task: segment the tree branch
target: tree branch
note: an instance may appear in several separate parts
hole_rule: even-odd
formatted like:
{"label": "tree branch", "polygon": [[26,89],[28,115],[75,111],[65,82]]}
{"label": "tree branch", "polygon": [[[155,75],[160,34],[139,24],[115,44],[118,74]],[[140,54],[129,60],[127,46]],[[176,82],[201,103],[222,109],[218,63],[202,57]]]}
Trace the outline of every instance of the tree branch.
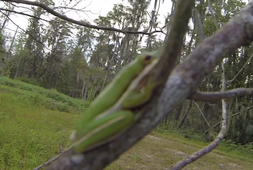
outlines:
{"label": "tree branch", "polygon": [[204,102],[213,101],[217,101],[222,99],[226,99],[233,98],[238,96],[247,95],[252,95],[253,93],[253,88],[237,88],[228,91],[214,92],[201,92],[199,91],[192,96],[191,98],[197,101],[206,101]]}
{"label": "tree branch", "polygon": [[[217,147],[223,139],[226,132],[227,122],[227,114],[226,103],[224,99],[222,99],[222,126],[220,132],[217,137],[214,141],[204,148],[198,151],[191,155],[179,162],[170,169],[173,170],[179,170],[186,166],[187,165],[195,161],[203,156],[207,154]],[[222,70],[222,87],[221,91],[224,91],[226,87],[225,70],[224,64],[222,60],[221,64]]]}
{"label": "tree branch", "polygon": [[178,128],[182,128],[181,127],[183,124],[192,106],[193,99],[192,101],[191,99],[188,107],[188,108],[181,121],[178,126]]}
{"label": "tree branch", "polygon": [[[232,115],[228,116],[228,118],[232,118],[241,114],[242,113],[244,112],[242,111],[235,113]],[[223,122],[221,121],[212,126],[212,128],[215,128]],[[249,107],[246,109],[247,111],[253,108],[253,106]],[[205,131],[205,135],[206,134],[211,130],[209,129]]]}
{"label": "tree branch", "polygon": [[206,147],[201,150],[198,151],[191,155],[179,162],[170,169],[173,170],[179,170],[186,166],[187,165],[195,161],[203,156],[207,154],[217,147],[219,145],[223,138],[225,133],[226,133],[226,104],[224,100],[222,100],[222,125],[221,130],[216,139]]}
{"label": "tree branch", "polygon": [[[48,168],[50,170],[57,169],[73,170],[82,169],[97,170],[102,169],[111,162],[115,159],[121,154],[132,146],[138,141],[146,135],[159,124],[159,123],[166,114],[157,115],[157,99],[159,95],[158,90],[153,95],[148,105],[144,106],[137,111],[138,113],[142,113],[140,119],[136,122],[125,132],[118,136],[113,140],[103,145],[82,154],[77,155],[72,149],[61,156],[60,159]],[[169,37],[177,38],[166,42],[166,49],[165,50],[170,52],[170,61],[176,61],[177,57],[180,53],[181,46],[180,46],[183,42],[183,38],[186,32],[188,25],[188,21],[191,16],[191,10],[194,6],[194,0],[177,0],[178,5],[174,17],[173,21],[173,25],[169,34]],[[160,74],[167,75],[166,71],[162,73],[161,72],[167,69],[167,65],[160,61],[157,65],[158,69],[152,74]],[[168,53],[165,52],[163,55],[163,60],[167,64],[168,57]],[[165,66],[165,68],[159,67],[159,63]],[[167,77],[160,76],[160,79],[166,79]],[[176,48],[176,52],[172,50]]]}
{"label": "tree branch", "polygon": [[70,148],[66,149],[66,150],[62,152],[58,155],[52,158],[46,162],[36,167],[34,170],[39,170],[51,164],[58,159],[59,159],[60,156],[71,149],[72,148]]}
{"label": "tree branch", "polygon": [[241,46],[246,46],[250,44],[253,39],[253,4],[252,2],[245,8],[221,29],[215,34],[210,37],[205,39],[186,59],[183,63],[179,65],[175,68],[165,86],[165,88],[159,101],[159,113],[171,111],[170,109],[178,106],[187,98],[195,93],[197,88],[201,83],[204,77],[211,73],[214,68],[218,62],[222,61],[223,58],[236,49]]}
{"label": "tree branch", "polygon": [[[167,78],[169,76],[173,69],[181,53],[181,49],[183,45],[183,39],[188,28],[188,21],[191,15],[191,10],[194,6],[194,0],[190,0],[182,4],[180,0],[176,5],[175,13],[173,15],[171,19],[171,25],[168,36],[166,38],[166,42],[164,45],[159,63],[157,65],[154,70],[155,73],[153,77],[154,77],[154,82],[161,81],[161,77],[165,77]],[[186,15],[188,14],[189,16]],[[163,79],[166,80],[165,78]]]}
{"label": "tree branch", "polygon": [[157,30],[156,30],[149,33],[144,31],[139,31],[123,30],[111,27],[109,27],[93,25],[83,21],[78,21],[61,14],[44,4],[36,1],[18,0],[2,0],[2,1],[18,3],[35,6],[37,6],[43,9],[49,13],[57,17],[72,23],[83,26],[89,28],[99,29],[102,30],[113,31],[122,33],[127,34],[138,34],[151,35],[155,33],[162,32]]}
{"label": "tree branch", "polygon": [[243,66],[239,71],[231,80],[227,81],[227,84],[231,84],[237,77],[242,71],[244,69],[248,63],[248,61],[249,63],[253,56],[253,53],[248,59]]}
{"label": "tree branch", "polygon": [[20,12],[13,10],[2,8],[0,8],[0,12],[1,10],[11,12],[22,15],[34,18],[40,20],[47,21],[45,22],[49,22],[51,21],[42,18],[31,15],[26,13]]}
{"label": "tree branch", "polygon": [[194,16],[195,22],[197,26],[197,28],[198,36],[201,42],[204,41],[205,37],[204,30],[203,29],[200,15],[196,7],[194,10]]}
{"label": "tree branch", "polygon": [[[196,92],[197,87],[200,85],[204,77],[211,73],[217,63],[221,62],[224,57],[225,57],[234,50],[241,46],[245,46],[250,44],[253,39],[253,2],[250,2],[246,8],[242,9],[240,13],[237,15],[221,29],[217,33],[206,39],[190,54],[184,62],[176,67],[171,74],[159,99],[158,106],[158,113],[157,120],[162,115],[171,111],[176,107],[180,105],[184,100]],[[217,139],[212,143],[211,143],[209,148],[215,147],[223,137],[225,131],[226,117],[225,119],[226,111],[226,105],[223,100],[223,125]],[[207,153],[209,149],[203,149],[200,153]],[[198,155],[193,155],[193,157],[197,156],[198,159]]]}
{"label": "tree branch", "polygon": [[16,27],[20,29],[24,32],[30,36],[31,36],[32,40],[33,39],[38,43],[48,50],[51,50],[49,49],[40,41],[36,39],[33,35],[26,31],[18,25],[8,16],[2,12],[0,10],[0,14],[1,13],[7,17]]}
{"label": "tree branch", "polygon": [[213,133],[214,133],[214,132],[211,125],[210,124],[207,120],[204,114],[197,103],[194,101],[193,101],[195,105],[198,109],[204,120],[209,127]]}

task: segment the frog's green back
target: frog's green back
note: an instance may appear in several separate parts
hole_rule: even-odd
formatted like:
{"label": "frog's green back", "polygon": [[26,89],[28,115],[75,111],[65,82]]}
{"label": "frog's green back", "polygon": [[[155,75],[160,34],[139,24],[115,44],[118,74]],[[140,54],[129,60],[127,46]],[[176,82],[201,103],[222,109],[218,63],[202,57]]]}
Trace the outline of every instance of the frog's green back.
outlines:
{"label": "frog's green back", "polygon": [[123,68],[116,76],[113,80],[99,95],[92,103],[87,110],[86,110],[82,119],[77,125],[77,132],[76,137],[78,138],[82,136],[83,135],[82,131],[88,123],[94,119],[94,118],[102,113],[114,105],[119,99],[131,83],[131,82],[142,70],[145,66],[149,64],[155,59],[157,55],[153,52],[149,53],[144,53],[140,55],[132,62],[124,67]]}

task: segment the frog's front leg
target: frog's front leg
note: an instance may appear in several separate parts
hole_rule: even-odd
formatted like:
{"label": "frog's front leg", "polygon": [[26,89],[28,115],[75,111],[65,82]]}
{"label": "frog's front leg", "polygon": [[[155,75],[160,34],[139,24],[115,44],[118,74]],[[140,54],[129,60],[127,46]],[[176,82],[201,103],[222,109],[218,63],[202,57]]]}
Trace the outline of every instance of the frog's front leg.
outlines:
{"label": "frog's front leg", "polygon": [[90,149],[101,144],[105,142],[126,129],[128,127],[134,122],[134,114],[129,110],[123,110],[111,114],[103,118],[95,119],[92,122],[88,123],[85,129],[80,129],[77,134],[75,134],[77,137],[80,136],[82,137],[74,143],[74,150],[77,152],[82,152],[86,150]]}
{"label": "frog's front leg", "polygon": [[138,91],[133,91],[129,93],[122,104],[122,107],[125,109],[134,108],[141,105],[146,103],[150,98],[152,94],[153,91],[158,84],[159,83],[153,83],[149,80],[147,80],[147,82],[145,86],[140,89],[136,90]]}

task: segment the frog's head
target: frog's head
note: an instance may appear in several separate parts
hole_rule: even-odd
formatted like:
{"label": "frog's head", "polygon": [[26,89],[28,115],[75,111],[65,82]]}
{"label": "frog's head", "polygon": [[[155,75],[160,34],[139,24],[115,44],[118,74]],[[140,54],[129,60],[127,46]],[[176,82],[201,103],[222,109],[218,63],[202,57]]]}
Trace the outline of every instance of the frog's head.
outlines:
{"label": "frog's head", "polygon": [[148,65],[153,62],[153,61],[158,59],[159,55],[159,51],[155,51],[151,52],[145,52],[141,54],[138,56],[138,60],[145,65]]}

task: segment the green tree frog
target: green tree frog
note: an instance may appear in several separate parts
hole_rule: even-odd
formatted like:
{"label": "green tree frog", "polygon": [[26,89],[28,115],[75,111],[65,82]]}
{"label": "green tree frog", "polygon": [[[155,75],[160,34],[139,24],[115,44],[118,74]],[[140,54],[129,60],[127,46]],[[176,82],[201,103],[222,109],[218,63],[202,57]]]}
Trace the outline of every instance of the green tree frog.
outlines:
{"label": "green tree frog", "polygon": [[158,60],[159,52],[152,52],[150,53],[145,53],[138,56],[134,61],[127,65],[120,71],[109,85],[102,91],[85,112],[81,121],[77,124],[76,131],[71,135],[71,139],[75,142],[73,147],[76,152],[83,152],[90,149],[100,145],[116,136],[131,126],[135,121],[137,116],[130,110],[143,104],[148,101],[153,90],[155,86],[150,83],[149,78],[149,74]]}

